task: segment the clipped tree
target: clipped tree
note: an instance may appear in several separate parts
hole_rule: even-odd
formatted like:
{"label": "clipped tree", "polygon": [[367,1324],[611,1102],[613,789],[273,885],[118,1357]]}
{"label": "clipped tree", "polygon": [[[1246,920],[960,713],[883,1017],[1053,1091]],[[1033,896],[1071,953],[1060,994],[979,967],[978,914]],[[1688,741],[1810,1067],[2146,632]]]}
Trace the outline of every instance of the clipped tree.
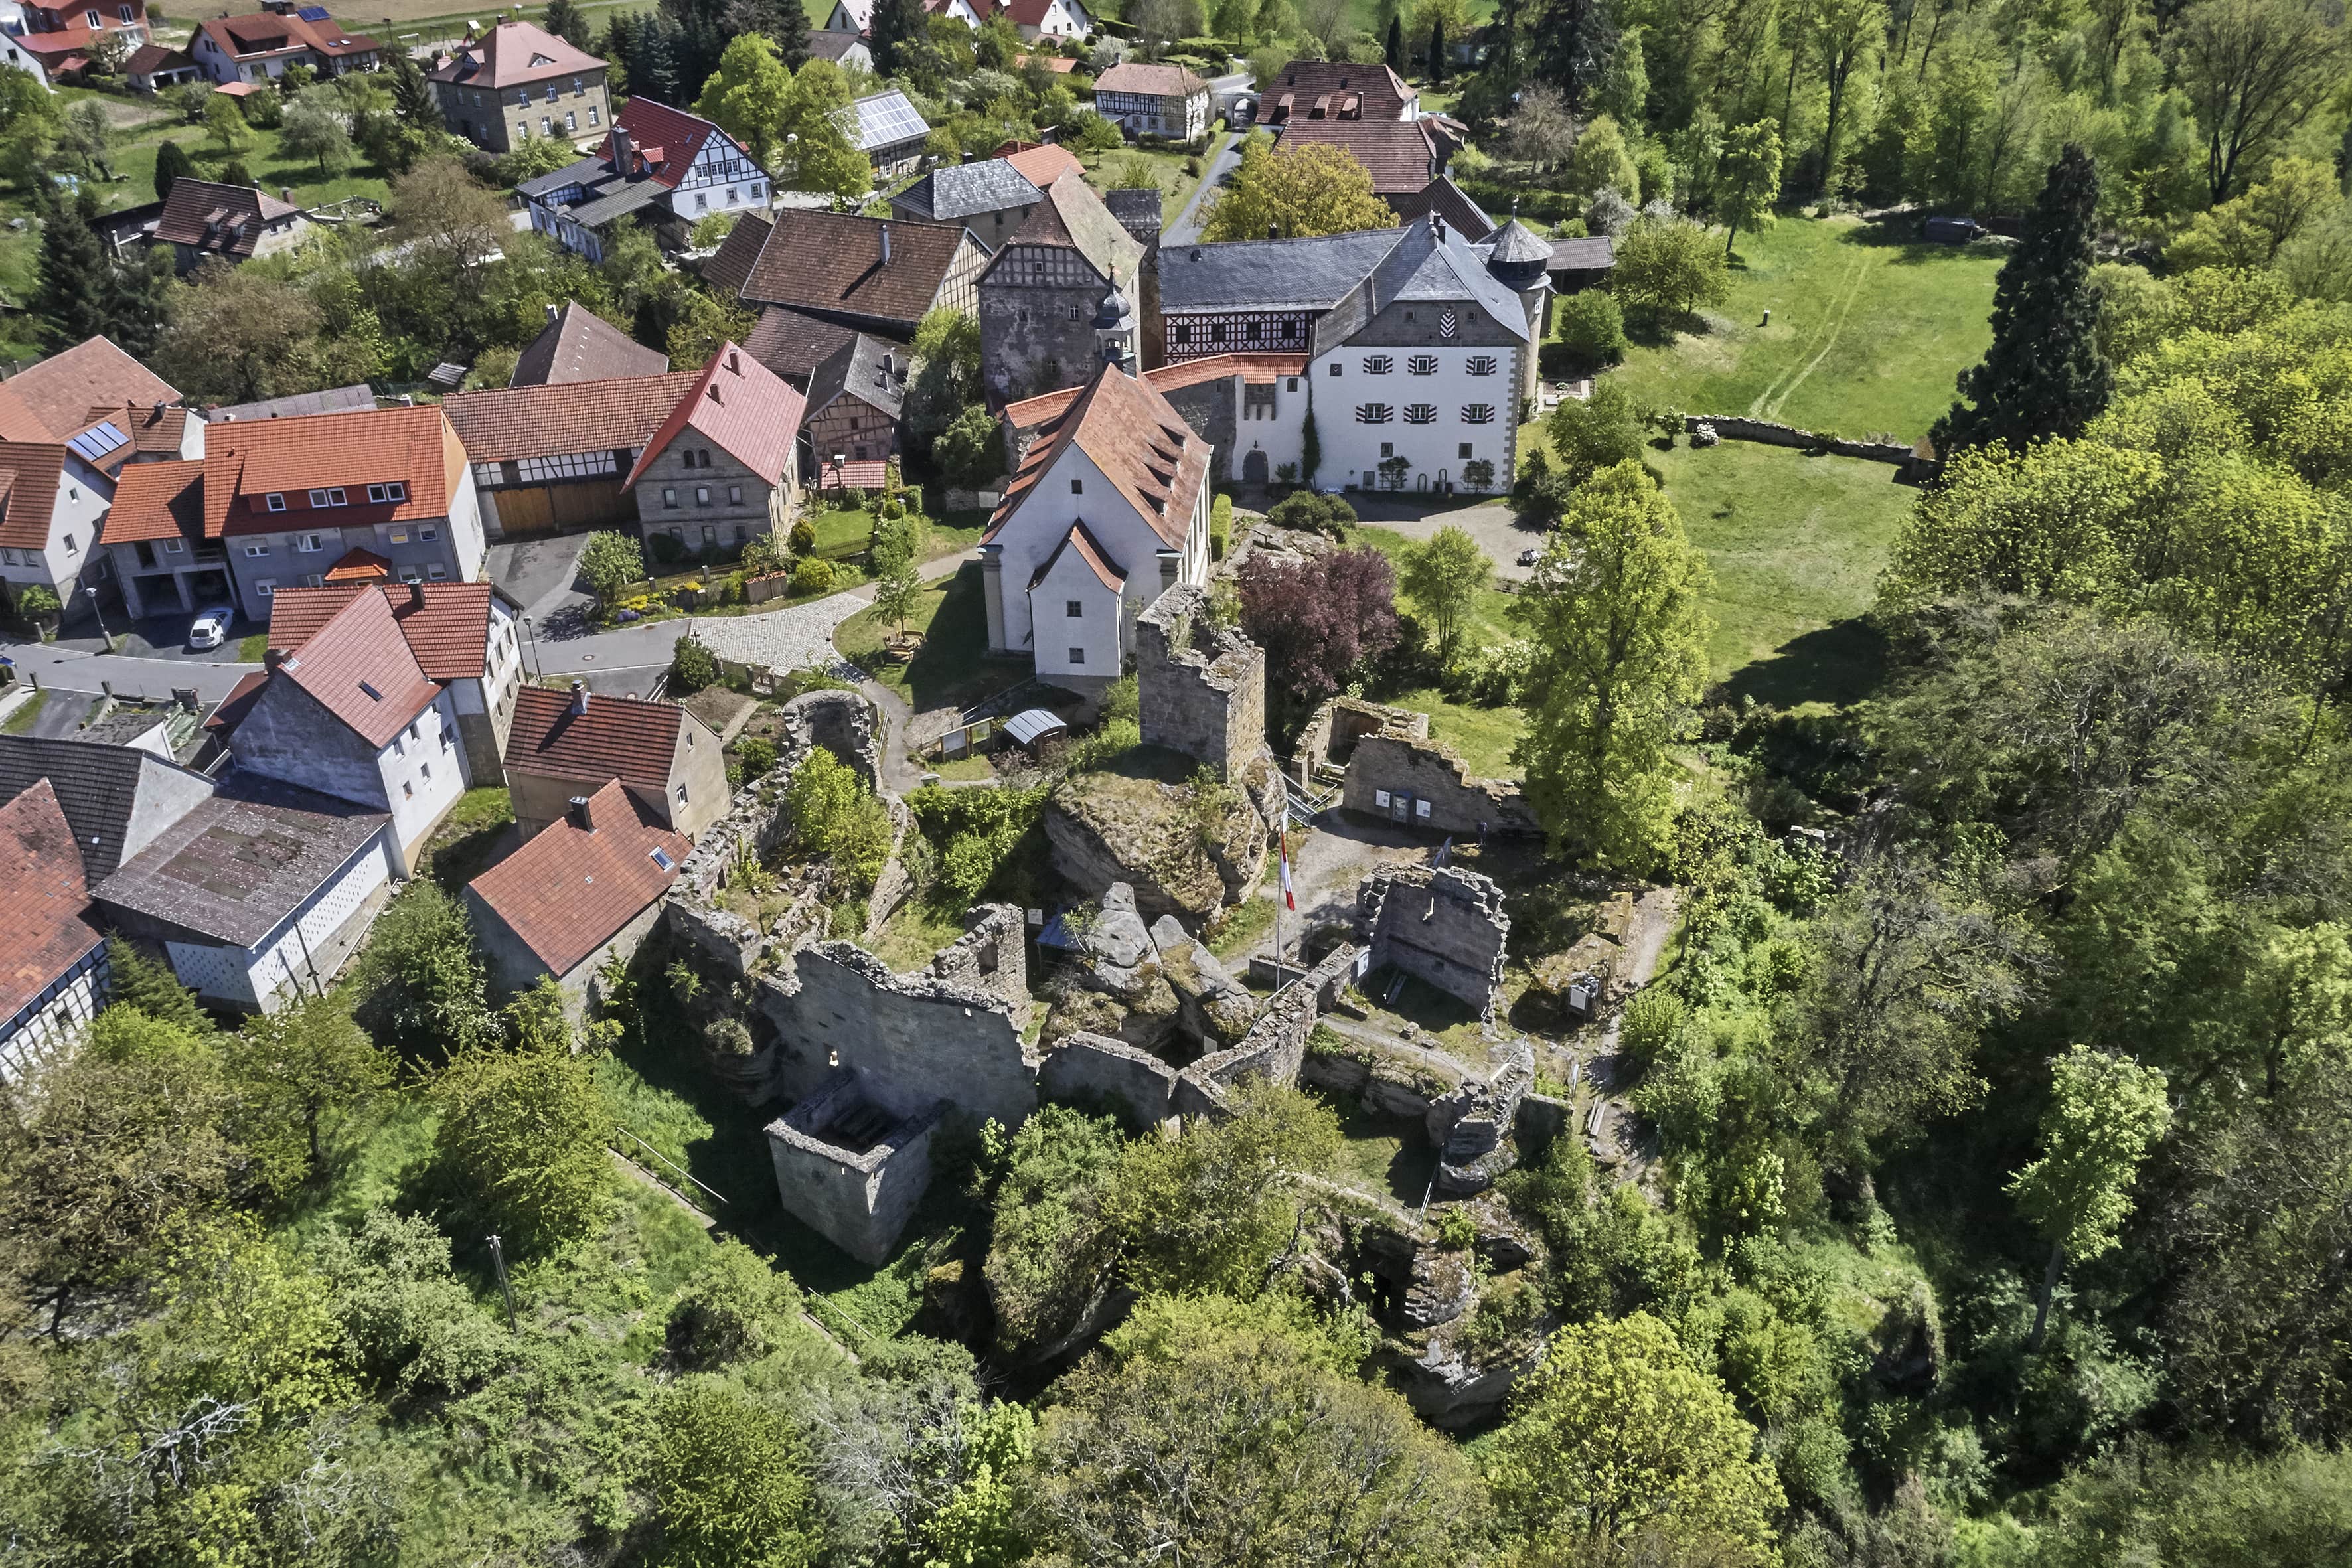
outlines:
{"label": "clipped tree", "polygon": [[2041,1121],[2044,1154],[2017,1173],[2009,1187],[2021,1212],[2051,1245],[2029,1347],[2038,1350],[2043,1341],[2051,1300],[2065,1262],[2096,1258],[2114,1248],[2132,1207],[2130,1189],[2142,1159],[2172,1119],[2163,1071],[2078,1044],[2053,1063],[2052,1100]]}
{"label": "clipped tree", "polygon": [[1494,566],[1474,539],[1458,526],[1444,525],[1428,541],[1406,552],[1400,585],[1436,632],[1440,663],[1450,663],[1464,624],[1487,584]]}
{"label": "clipped tree", "polygon": [[158,149],[153,188],[159,200],[167,200],[173,184],[179,177],[194,174],[193,160],[177,142],[166,141]]}
{"label": "clipped tree", "polygon": [[2051,168],[2026,223],[2024,240],[2005,261],[1996,281],[1991,344],[1981,363],[1959,374],[1959,399],[1935,426],[1930,436],[1938,455],[1999,440],[2018,450],[2049,437],[2075,437],[2106,407],[2115,371],[2097,343],[2101,292],[2092,280],[2099,180],[2094,161],[2082,147],[2069,143]]}
{"label": "clipped tree", "polygon": [[757,1360],[797,1331],[793,1322],[801,1310],[801,1295],[789,1275],[774,1268],[739,1239],[725,1238],[677,1291],[665,1323],[665,1344],[675,1360],[686,1366],[706,1370],[736,1362]]}
{"label": "clipped tree", "polygon": [[1782,149],[1778,127],[1767,119],[1725,132],[1720,158],[1711,187],[1717,213],[1727,226],[1725,256],[1730,258],[1737,235],[1743,227],[1752,230],[1769,226],[1774,220],[1773,205],[1778,196],[1781,176]]}
{"label": "clipped tree", "polygon": [[1701,604],[1711,580],[1703,558],[1687,541],[1673,505],[1637,464],[1626,461],[1593,476],[1571,498],[1558,532],[1511,611],[1534,645],[1521,700],[1529,726],[1512,753],[1524,771],[1526,793],[1556,850],[1572,848],[1629,868],[1647,868],[1669,841],[1679,768],[1671,749],[1705,680],[1709,622]]}
{"label": "clipped tree", "polygon": [[719,661],[707,643],[690,632],[680,637],[674,646],[671,673],[674,688],[688,692],[700,691],[717,683],[721,676]]}

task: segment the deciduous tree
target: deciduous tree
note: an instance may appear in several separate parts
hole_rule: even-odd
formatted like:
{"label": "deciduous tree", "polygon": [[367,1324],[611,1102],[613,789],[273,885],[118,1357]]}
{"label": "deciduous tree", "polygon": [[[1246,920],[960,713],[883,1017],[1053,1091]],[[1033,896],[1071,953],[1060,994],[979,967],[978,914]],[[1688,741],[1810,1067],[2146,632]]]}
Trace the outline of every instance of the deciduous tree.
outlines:
{"label": "deciduous tree", "polygon": [[2348,44],[2342,15],[2313,0],[2200,0],[2187,9],[2167,37],[2168,52],[2206,140],[2205,172],[2211,203],[2221,204],[2236,190],[2244,171],[2258,164],[2319,110],[2332,83],[2337,81]]}
{"label": "deciduous tree", "polygon": [[568,1039],[557,1043],[541,1037],[511,1048],[476,1047],[457,1053],[432,1089],[440,1115],[434,1145],[457,1205],[520,1252],[546,1252],[583,1238],[605,1220],[610,1205],[610,1114],[593,1080],[591,1059],[572,1052]]}
{"label": "deciduous tree", "polygon": [[641,546],[634,537],[615,531],[593,533],[580,558],[578,573],[608,613],[624,589],[644,579],[646,573]]}
{"label": "deciduous tree", "polygon": [[1393,211],[1374,194],[1370,173],[1342,147],[1315,144],[1276,152],[1271,139],[1254,132],[1244,143],[1232,184],[1217,195],[1203,229],[1206,239],[1216,240],[1306,237],[1393,226],[1398,221]]}
{"label": "deciduous tree", "polygon": [[355,1022],[345,1005],[333,995],[312,995],[247,1023],[225,1052],[230,1085],[239,1102],[236,1122],[240,1142],[254,1152],[267,1184],[281,1194],[326,1167],[325,1136],[343,1119],[391,1087],[394,1070],[390,1058]]}
{"label": "deciduous tree", "polygon": [[1287,563],[1254,554],[1238,574],[1243,629],[1265,650],[1269,684],[1288,701],[1308,709],[1338,691],[1366,660],[1379,658],[1393,647],[1400,631],[1394,605],[1395,574],[1385,554],[1366,546]]}
{"label": "deciduous tree", "polygon": [[1486,587],[1494,566],[1474,539],[1460,528],[1448,524],[1407,553],[1400,585],[1435,630],[1440,663],[1450,663],[1464,622]]}
{"label": "deciduous tree", "polygon": [[1617,240],[1610,289],[1632,314],[1668,322],[1687,319],[1702,307],[1721,302],[1729,292],[1727,258],[1702,226],[1687,219],[1644,216],[1636,219]]}
{"label": "deciduous tree", "polygon": [[1777,127],[1767,119],[1728,131],[1723,137],[1721,155],[1710,187],[1717,214],[1727,226],[1725,255],[1730,257],[1738,231],[1769,226],[1781,182],[1782,150]]}
{"label": "deciduous tree", "polygon": [[2132,1206],[2130,1189],[2149,1146],[2162,1135],[2172,1116],[2160,1070],[2078,1045],[2052,1063],[2052,1101],[2042,1121],[2043,1155],[2018,1172],[2010,1185],[2022,1213],[2052,1247],[2037,1302],[2031,1348],[2039,1349],[2044,1333],[2051,1299],[2066,1259],[2089,1260],[2115,1247]]}
{"label": "deciduous tree", "polygon": [[715,122],[752,153],[753,159],[765,166],[778,142],[795,79],[782,66],[774,44],[760,34],[743,34],[730,42],[720,59],[718,71],[704,83],[696,111]]}
{"label": "deciduous tree", "polygon": [[686,1568],[801,1568],[817,1561],[822,1542],[807,1473],[805,1447],[785,1416],[725,1383],[697,1376],[675,1384],[664,1394],[656,1411],[643,1479],[657,1507],[663,1533],[663,1560]]}

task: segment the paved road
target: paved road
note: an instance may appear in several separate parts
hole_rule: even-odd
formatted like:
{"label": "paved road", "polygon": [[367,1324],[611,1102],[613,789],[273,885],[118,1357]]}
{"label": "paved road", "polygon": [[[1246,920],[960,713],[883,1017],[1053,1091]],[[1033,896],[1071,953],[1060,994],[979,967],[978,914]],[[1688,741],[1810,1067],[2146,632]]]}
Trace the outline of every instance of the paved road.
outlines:
{"label": "paved road", "polygon": [[1209,201],[1238,164],[1243,136],[1230,137],[1205,169],[1202,178],[1187,204],[1167,227],[1162,237],[1162,247],[1192,244],[1199,240]]}

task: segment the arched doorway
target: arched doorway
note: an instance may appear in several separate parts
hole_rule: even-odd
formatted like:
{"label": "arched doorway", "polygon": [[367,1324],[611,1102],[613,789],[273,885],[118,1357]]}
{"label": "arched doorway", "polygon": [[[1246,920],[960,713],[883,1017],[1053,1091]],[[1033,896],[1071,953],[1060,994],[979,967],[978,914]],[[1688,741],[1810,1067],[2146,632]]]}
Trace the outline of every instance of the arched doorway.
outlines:
{"label": "arched doorway", "polygon": [[1268,462],[1265,453],[1261,449],[1254,449],[1245,454],[1244,463],[1244,482],[1248,485],[1262,487],[1267,484],[1269,476]]}

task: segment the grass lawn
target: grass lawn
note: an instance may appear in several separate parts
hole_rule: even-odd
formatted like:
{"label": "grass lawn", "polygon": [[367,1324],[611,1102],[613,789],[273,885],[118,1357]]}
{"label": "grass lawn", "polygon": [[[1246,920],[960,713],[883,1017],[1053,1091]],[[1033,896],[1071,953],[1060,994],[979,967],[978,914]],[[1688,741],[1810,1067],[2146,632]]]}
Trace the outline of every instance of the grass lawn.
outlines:
{"label": "grass lawn", "polygon": [[854,553],[866,549],[872,536],[873,515],[862,509],[804,513],[812,523],[815,536],[815,553],[827,557]]}
{"label": "grass lawn", "polygon": [[240,639],[236,657],[238,662],[257,663],[264,659],[268,646],[268,635],[266,629],[249,635]]}
{"label": "grass lawn", "polygon": [[919,712],[949,706],[963,708],[1027,678],[1028,659],[988,659],[984,602],[979,565],[968,563],[953,575],[925,586],[906,626],[910,634],[922,634],[926,639],[910,663],[898,664],[880,658],[885,637],[897,629],[871,606],[851,616],[835,631],[835,647]]}
{"label": "grass lawn", "polygon": [[21,734],[29,732],[38,720],[51,695],[49,689],[36,689],[30,697],[8,715],[5,722],[0,722],[0,733]]}
{"label": "grass lawn", "polygon": [[467,790],[432,834],[420,856],[419,872],[430,875],[453,893],[482,872],[511,847],[509,829],[515,819],[509,789],[486,785]]}
{"label": "grass lawn", "polygon": [[[1150,167],[1162,190],[1164,221],[1172,221],[1189,200],[1200,176],[1187,172],[1189,155],[1180,151],[1150,150],[1132,146],[1103,154],[1083,154],[1080,161],[1092,175],[1097,189],[1108,189],[1122,176],[1130,163],[1139,162]],[[1231,132],[1220,131],[1213,133],[1200,161],[1204,172]]]}
{"label": "grass lawn", "polygon": [[1988,319],[2001,250],[1915,243],[1904,225],[1871,225],[1851,216],[1822,220],[1784,217],[1769,229],[1739,237],[1729,301],[1709,316],[1714,329],[1704,336],[1678,335],[1671,343],[1637,345],[1619,374],[1640,400],[1691,412],[1751,416],[1856,437],[1888,432],[1907,442],[1921,437],[1953,400],[1956,373],[1980,358],[1990,339]]}
{"label": "grass lawn", "polygon": [[[1431,715],[1433,735],[1453,745],[1479,776],[1510,778],[1518,776],[1509,762],[1509,751],[1526,726],[1517,708],[1485,707],[1454,701],[1435,688],[1420,688],[1403,691],[1378,694],[1379,700]],[[1478,594],[1460,635],[1465,642],[1498,643],[1522,635],[1507,616],[1513,596],[1489,588]],[[1366,525],[1354,531],[1361,542],[1379,548],[1402,572],[1404,554],[1420,542],[1392,530]]]}

